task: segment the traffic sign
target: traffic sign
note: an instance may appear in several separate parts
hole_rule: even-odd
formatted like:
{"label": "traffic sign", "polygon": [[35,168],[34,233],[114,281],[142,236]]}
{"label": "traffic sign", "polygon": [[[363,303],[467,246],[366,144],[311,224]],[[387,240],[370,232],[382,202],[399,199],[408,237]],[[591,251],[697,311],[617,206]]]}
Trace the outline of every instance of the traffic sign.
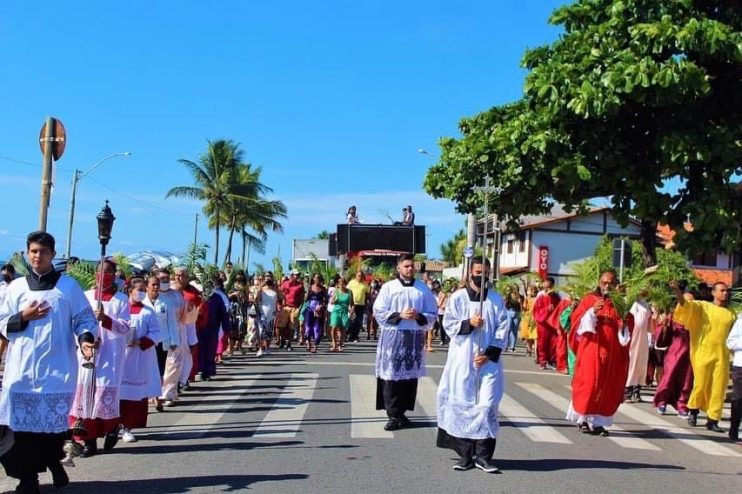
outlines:
{"label": "traffic sign", "polygon": [[55,118],[51,118],[52,128],[48,138],[47,135],[47,123],[45,122],[41,129],[39,137],[40,146],[42,154],[43,155],[45,151],[45,143],[48,141],[52,143],[52,156],[55,162],[60,159],[65,149],[66,143],[66,132],[64,126],[61,121]]}

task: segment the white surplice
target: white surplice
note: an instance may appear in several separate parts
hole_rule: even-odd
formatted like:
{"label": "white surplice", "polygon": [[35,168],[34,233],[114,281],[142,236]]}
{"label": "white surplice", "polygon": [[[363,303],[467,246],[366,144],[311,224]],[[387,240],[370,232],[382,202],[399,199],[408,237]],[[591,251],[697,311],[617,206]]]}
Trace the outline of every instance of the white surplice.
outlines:
{"label": "white surplice", "polygon": [[[476,439],[495,438],[498,430],[498,406],[504,392],[504,379],[502,357],[496,362],[488,361],[477,370],[474,366],[474,357],[484,353],[488,347],[495,347],[503,351],[507,344],[509,321],[503,297],[489,289],[481,310],[484,324],[480,329],[468,328],[468,320],[480,311],[480,302],[472,300],[467,288],[463,288],[454,293],[448,301],[443,320],[443,326],[450,339],[447,361],[440,380],[437,397],[437,409],[438,427],[457,438]],[[462,322],[466,327],[464,331],[472,331],[467,334],[462,334]]]}
{"label": "white surplice", "polygon": [[[120,417],[119,405],[120,397],[120,389],[126,345],[126,337],[129,331],[129,305],[127,297],[118,291],[110,300],[102,302],[104,313],[111,318],[111,326],[109,330],[99,323],[99,337],[100,343],[95,352],[95,369],[80,368],[79,372],[75,397],[70,413],[73,417],[109,419]],[[92,308],[97,307],[97,291],[93,289],[85,292],[86,298]],[[90,401],[90,389],[93,373],[95,373],[95,396],[92,404]],[[82,354],[78,352],[78,361],[83,364]]]}
{"label": "white surplice", "polygon": [[[9,340],[0,402],[0,424],[7,425],[14,431],[45,433],[60,433],[69,429],[69,415],[75,392],[79,367],[78,358],[78,338],[87,331],[95,337],[98,333],[98,324],[81,288],[75,280],[62,274],[52,288],[44,290],[30,290],[27,278],[16,279],[8,287],[0,308],[0,333]],[[27,327],[19,331],[8,332],[8,324],[12,317],[19,313],[33,301],[48,303],[52,308],[46,317],[27,322]]]}
{"label": "white surplice", "polygon": [[[437,318],[437,303],[435,297],[426,284],[418,280],[406,283],[396,279],[386,283],[382,286],[373,306],[373,313],[379,325],[380,332],[376,360],[376,377],[385,380],[392,381],[416,379],[425,375],[424,352],[425,332],[431,329]],[[389,321],[397,322],[394,316],[408,308],[413,308],[426,319],[422,325],[415,320],[400,320],[395,324]]]}
{"label": "white surplice", "polygon": [[[121,400],[137,401],[147,398],[155,398],[160,396],[161,390],[161,382],[155,346],[151,346],[143,351],[140,346],[127,346],[124,364],[124,371],[121,389]],[[156,343],[160,338],[157,317],[152,309],[144,304],[138,314],[131,313],[130,318],[130,329],[129,340],[140,340],[145,337]]]}

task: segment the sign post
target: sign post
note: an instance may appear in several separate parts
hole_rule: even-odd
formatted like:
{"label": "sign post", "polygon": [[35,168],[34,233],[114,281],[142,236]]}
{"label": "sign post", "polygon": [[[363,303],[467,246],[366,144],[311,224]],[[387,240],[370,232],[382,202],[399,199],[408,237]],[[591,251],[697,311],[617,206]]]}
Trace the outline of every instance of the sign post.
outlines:
{"label": "sign post", "polygon": [[548,273],[549,251],[549,247],[541,245],[538,249],[538,271],[539,277],[543,280],[547,279]]}
{"label": "sign post", "polygon": [[52,171],[53,161],[60,159],[65,149],[66,141],[66,134],[65,129],[61,121],[53,117],[48,117],[41,129],[39,139],[41,151],[43,156],[42,181],[41,185],[39,223],[39,231],[46,231],[47,225],[47,219],[52,183]]}

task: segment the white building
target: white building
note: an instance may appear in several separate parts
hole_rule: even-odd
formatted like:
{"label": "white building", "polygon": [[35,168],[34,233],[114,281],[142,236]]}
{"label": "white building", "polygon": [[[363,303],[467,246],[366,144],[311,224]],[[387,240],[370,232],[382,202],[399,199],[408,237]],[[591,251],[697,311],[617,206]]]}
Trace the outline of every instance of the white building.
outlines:
{"label": "white building", "polygon": [[317,261],[324,263],[326,265],[336,265],[337,258],[329,255],[329,239],[321,239],[314,238],[310,239],[293,239],[292,250],[292,266],[304,271],[314,262]]}
{"label": "white building", "polygon": [[[626,228],[620,226],[612,216],[608,208],[592,207],[586,215],[582,216],[575,213],[568,213],[556,205],[548,215],[521,217],[519,230],[513,231],[504,230],[501,236],[499,263],[500,275],[511,276],[527,273],[532,273],[555,278],[558,284],[566,281],[566,277],[573,273],[570,265],[593,255],[597,244],[603,236],[618,237],[640,238],[640,223],[632,221]],[[493,215],[488,226],[487,253],[489,258],[493,260],[494,250]],[[481,238],[484,224],[481,220],[478,226],[478,234]],[[541,263],[542,255],[545,262]]]}

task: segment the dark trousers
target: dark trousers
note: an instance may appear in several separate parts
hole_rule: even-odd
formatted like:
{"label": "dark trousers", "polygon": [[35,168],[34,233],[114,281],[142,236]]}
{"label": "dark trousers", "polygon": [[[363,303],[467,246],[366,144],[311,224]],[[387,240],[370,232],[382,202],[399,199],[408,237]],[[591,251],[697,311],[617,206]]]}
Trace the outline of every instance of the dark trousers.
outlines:
{"label": "dark trousers", "polygon": [[738,437],[740,424],[742,420],[742,367],[735,367],[732,368],[733,393],[731,403],[731,408],[730,429],[729,433],[731,437]]}
{"label": "dark trousers", "polygon": [[198,364],[202,377],[213,377],[216,373],[216,364],[215,360],[218,345],[219,327],[214,328],[205,329],[198,333],[199,341]]}
{"label": "dark trousers", "polygon": [[390,381],[377,379],[377,389],[376,410],[384,409],[390,419],[397,419],[404,415],[406,411],[414,410],[415,405],[418,381],[417,379],[394,381]]}
{"label": "dark trousers", "polygon": [[164,349],[162,341],[155,346],[159,372],[161,379],[164,375],[165,368],[166,364],[167,354],[168,353],[166,349]]}
{"label": "dark trousers", "polygon": [[32,479],[37,477],[38,473],[44,472],[49,467],[59,466],[59,462],[64,456],[63,448],[64,442],[68,437],[68,433],[48,433],[14,432],[14,444],[11,448],[0,460],[8,476],[20,479]]}
{"label": "dark trousers", "polygon": [[450,339],[446,333],[446,332],[443,325],[443,319],[444,315],[440,314],[438,316],[438,325],[440,332],[440,339],[442,343],[448,343]]}
{"label": "dark trousers", "polygon": [[449,435],[445,430],[439,428],[437,436],[436,445],[442,448],[452,449],[462,458],[467,459],[471,459],[475,456],[480,459],[491,460],[494,454],[496,446],[496,438],[474,439],[460,438]]}
{"label": "dark trousers", "polygon": [[365,305],[353,305],[353,311],[355,316],[351,324],[349,329],[348,340],[353,341],[358,340],[359,335],[363,322],[363,317],[366,309]]}

